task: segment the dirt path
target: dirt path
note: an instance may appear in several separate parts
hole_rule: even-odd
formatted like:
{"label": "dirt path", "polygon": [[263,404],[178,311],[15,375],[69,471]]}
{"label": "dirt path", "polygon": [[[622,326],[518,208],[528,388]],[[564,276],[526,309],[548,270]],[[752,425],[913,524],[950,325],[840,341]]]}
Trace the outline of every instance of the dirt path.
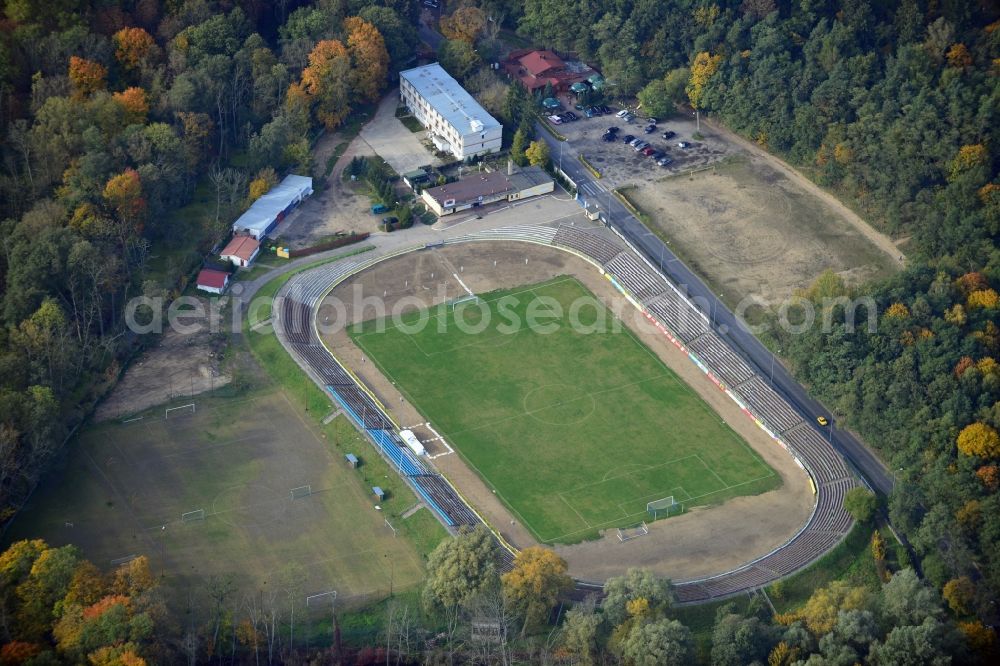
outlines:
{"label": "dirt path", "polygon": [[832,194],[826,191],[781,159],[717,123],[704,118],[700,121],[730,141],[739,145],[748,152],[763,159],[803,189],[823,201],[896,262],[900,266],[905,265],[905,256],[896,243],[888,236],[878,231]]}
{"label": "dirt path", "polygon": [[[333,299],[341,301],[347,323],[373,317],[370,307],[361,313],[351,306],[357,296],[385,296],[385,306],[390,312],[397,303],[426,307],[456,296],[462,288],[451,275],[457,266],[463,282],[476,292],[508,288],[561,275],[573,275],[625,321],[632,330],[774,468],[784,483],[779,489],[755,496],[742,497],[650,525],[650,535],[621,544],[612,529],[601,539],[568,546],[555,546],[575,577],[598,582],[622,573],[627,566],[644,566],[679,581],[723,572],[767,553],[790,539],[809,518],[814,500],[806,478],[789,456],[750,420],[675,347],[620,296],[595,267],[562,251],[520,243],[490,242],[447,247],[433,252],[415,252],[381,263],[337,287],[318,312],[320,323],[335,311]],[[432,461],[494,528],[518,548],[533,545],[537,542],[458,453],[452,455],[432,441],[428,446],[429,455],[446,453]],[[426,420],[363,355],[340,326],[323,337],[333,353],[361,376],[401,425],[412,426],[420,439],[435,435],[423,425]]]}

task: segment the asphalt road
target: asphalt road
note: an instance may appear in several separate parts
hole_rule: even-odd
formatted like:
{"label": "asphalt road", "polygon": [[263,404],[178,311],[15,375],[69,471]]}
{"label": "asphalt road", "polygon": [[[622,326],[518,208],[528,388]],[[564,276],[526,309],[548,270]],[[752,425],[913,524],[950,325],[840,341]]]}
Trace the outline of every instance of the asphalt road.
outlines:
{"label": "asphalt road", "polygon": [[[893,478],[879,458],[852,434],[837,428],[831,413],[817,401],[810,397],[806,391],[773,356],[769,350],[747,329],[716,295],[671,250],[662,240],[653,233],[581,165],[575,154],[564,145],[562,149],[561,167],[578,185],[579,195],[602,209],[608,223],[645,255],[648,260],[701,307],[712,323],[713,329],[729,342],[730,346],[754,366],[762,377],[770,378],[773,387],[822,435],[829,438],[834,447],[853,465],[870,487],[888,496],[892,490]],[[539,125],[535,133],[549,144],[551,156],[560,154],[560,143]],[[831,425],[825,427],[817,426],[816,417],[824,415]]]}

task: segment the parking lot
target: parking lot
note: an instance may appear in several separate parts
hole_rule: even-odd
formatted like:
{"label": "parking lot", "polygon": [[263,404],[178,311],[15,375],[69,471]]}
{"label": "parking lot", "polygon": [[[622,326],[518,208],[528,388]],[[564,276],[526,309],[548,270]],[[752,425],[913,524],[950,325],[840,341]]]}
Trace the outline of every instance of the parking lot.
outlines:
{"label": "parking lot", "polygon": [[[667,119],[658,119],[655,131],[648,134],[643,132],[648,123],[640,114],[629,122],[614,115],[622,107],[612,106],[611,114],[589,118],[581,111],[568,106],[581,119],[551,126],[566,138],[562,159],[575,159],[582,154],[589,163],[601,173],[604,181],[612,187],[658,181],[666,177],[708,165],[741,150],[709,133],[696,140],[693,136],[696,132],[696,119],[677,115]],[[658,166],[655,160],[636,151],[623,141],[626,135],[631,135],[649,143],[654,149],[665,153],[672,161],[668,166]],[[611,126],[619,128],[616,141],[602,141],[602,135]],[[676,134],[669,139],[664,139],[662,135],[669,131]],[[679,141],[689,144],[687,148],[678,148]],[[559,155],[552,155],[558,161]]]}

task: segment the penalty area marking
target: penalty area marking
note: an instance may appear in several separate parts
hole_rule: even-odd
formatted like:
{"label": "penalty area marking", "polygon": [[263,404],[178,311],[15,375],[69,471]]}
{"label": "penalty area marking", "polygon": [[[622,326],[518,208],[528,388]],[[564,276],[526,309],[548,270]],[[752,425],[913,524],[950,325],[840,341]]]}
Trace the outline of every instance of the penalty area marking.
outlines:
{"label": "penalty area marking", "polygon": [[454,449],[450,446],[441,434],[433,428],[429,422],[422,424],[436,436],[423,442],[428,443],[438,441],[448,450],[431,456],[428,456],[429,459],[434,459],[454,453]]}

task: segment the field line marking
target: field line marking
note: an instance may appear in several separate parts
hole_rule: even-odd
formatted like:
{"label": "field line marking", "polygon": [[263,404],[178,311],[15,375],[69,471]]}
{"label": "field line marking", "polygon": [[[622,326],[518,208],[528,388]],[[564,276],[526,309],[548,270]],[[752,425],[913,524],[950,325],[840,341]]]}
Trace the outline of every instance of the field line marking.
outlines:
{"label": "field line marking", "polygon": [[640,469],[612,476],[602,480],[593,482],[569,489],[560,491],[560,493],[573,493],[593,486],[602,484],[608,481],[630,476],[636,473],[655,469],[689,459],[693,457],[697,457],[697,454],[691,454],[653,465],[645,465]]}
{"label": "field line marking", "polygon": [[729,489],[731,486],[726,482],[715,472],[714,468],[710,466],[701,458],[700,454],[695,454],[701,464],[717,479],[722,483],[724,487],[723,489]]}
{"label": "field line marking", "polygon": [[576,509],[571,503],[567,501],[565,497],[561,493],[557,493],[558,497],[574,512],[587,527],[588,529],[592,527],[588,520],[585,519]]}

